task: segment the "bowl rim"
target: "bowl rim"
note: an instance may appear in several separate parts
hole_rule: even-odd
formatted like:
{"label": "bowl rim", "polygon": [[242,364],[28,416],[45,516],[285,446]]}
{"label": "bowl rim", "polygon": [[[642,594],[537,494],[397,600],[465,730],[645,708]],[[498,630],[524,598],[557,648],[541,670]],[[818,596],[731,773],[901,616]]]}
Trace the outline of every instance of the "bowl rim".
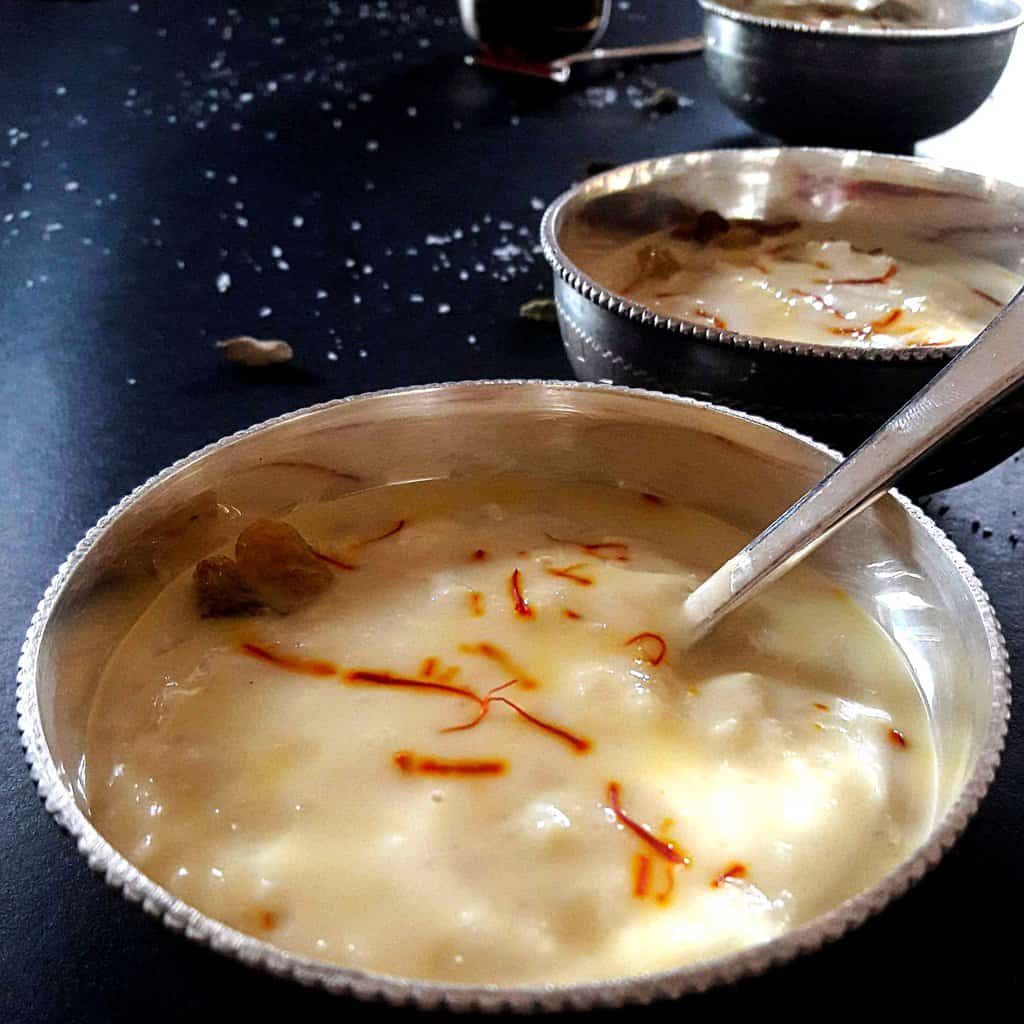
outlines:
{"label": "bowl rim", "polygon": [[846,39],[864,39],[900,42],[932,40],[940,41],[1009,33],[1024,24],[1024,7],[1016,0],[1008,0],[1018,13],[996,22],[971,24],[952,27],[890,28],[852,25],[847,27],[828,27],[798,22],[781,17],[762,16],[739,10],[713,0],[697,0],[704,13],[716,15],[725,19],[772,31],[804,33],[821,37],[840,37]]}
{"label": "bowl rim", "polygon": [[351,968],[290,952],[232,928],[179,899],[153,881],[109,843],[80,808],[61,776],[44,736],[36,686],[40,645],[49,617],[70,577],[114,520],[144,496],[205,457],[282,424],[335,409],[419,393],[434,397],[488,389],[527,388],[619,395],[696,409],[777,431],[835,460],[840,454],[795,431],[767,419],[693,399],[650,390],[584,382],[513,378],[418,385],[358,394],[312,405],[254,424],[191,452],[137,486],[106,512],[70,552],[46,588],[28,628],[19,660],[17,678],[17,719],[29,771],[47,811],[74,840],[90,867],[126,898],[189,939],[251,966],[338,994],[427,1009],[528,1013],[637,1005],[700,991],[758,974],[837,939],[901,895],[941,859],[969,823],[992,782],[1005,743],[1010,709],[1010,669],[1001,627],[985,591],[964,556],[928,516],[895,489],[887,492],[904,514],[924,530],[951,563],[978,609],[988,648],[993,691],[982,743],[973,767],[957,797],[917,850],[872,886],[795,929],[770,941],[724,956],[654,973],[608,980],[563,984],[472,984],[421,980]]}
{"label": "bowl rim", "polygon": [[716,157],[727,157],[742,162],[749,160],[773,161],[788,155],[833,159],[838,169],[852,161],[859,167],[882,166],[879,172],[893,164],[937,176],[944,183],[978,191],[983,186],[1006,200],[1024,201],[1024,187],[973,172],[952,168],[928,158],[882,154],[871,151],[825,147],[780,146],[776,147],[684,151],[623,164],[587,178],[563,192],[548,205],[542,217],[539,234],[543,255],[557,277],[583,298],[609,312],[640,324],[689,336],[711,344],[835,360],[872,360],[892,363],[949,362],[964,350],[966,344],[939,347],[881,348],[862,341],[848,341],[839,346],[722,330],[681,317],[667,316],[642,303],[626,298],[600,284],[569,258],[557,238],[558,223],[567,204],[586,191],[600,191],[613,175],[651,168],[651,179],[675,177],[685,172],[687,164]]}

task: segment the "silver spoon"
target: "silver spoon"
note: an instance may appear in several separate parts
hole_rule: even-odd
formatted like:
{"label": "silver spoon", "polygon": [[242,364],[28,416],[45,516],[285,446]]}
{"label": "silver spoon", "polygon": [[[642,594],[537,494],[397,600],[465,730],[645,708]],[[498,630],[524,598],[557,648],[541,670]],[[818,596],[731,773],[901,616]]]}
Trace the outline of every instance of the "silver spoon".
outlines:
{"label": "silver spoon", "polygon": [[598,48],[578,52],[547,62],[533,62],[504,57],[486,51],[464,57],[465,64],[479,66],[494,70],[542,78],[562,84],[569,80],[573,65],[585,62],[609,60],[647,59],[700,53],[704,47],[703,37],[691,37],[663,43],[616,48]]}
{"label": "silver spoon", "polygon": [[1022,289],[971,344],[844,461],[698,587],[683,601],[681,636],[685,645],[695,643],[725,616],[796,565],[840,527],[879,498],[903,472],[1010,391],[1024,376],[1024,289]]}

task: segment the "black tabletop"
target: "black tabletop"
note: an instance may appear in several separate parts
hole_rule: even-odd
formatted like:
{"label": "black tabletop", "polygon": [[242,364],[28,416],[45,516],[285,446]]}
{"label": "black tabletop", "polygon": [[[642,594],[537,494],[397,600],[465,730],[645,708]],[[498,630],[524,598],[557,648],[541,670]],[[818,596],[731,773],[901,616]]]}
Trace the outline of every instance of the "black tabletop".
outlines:
{"label": "black tabletop", "polygon": [[[103,885],[43,811],[23,763],[14,714],[14,670],[24,630],[48,579],[83,532],[127,490],[178,457],[237,428],[331,397],[402,384],[483,377],[572,377],[555,327],[518,319],[519,304],[550,291],[550,277],[535,244],[542,207],[596,161],[616,163],[685,149],[764,144],[715,100],[698,60],[578,73],[567,88],[507,79],[464,66],[466,48],[454,2],[303,3],[287,0],[226,4],[0,0],[0,429],[0,606],[6,713],[0,717],[0,1022],[179,1021],[208,1009],[247,1019],[410,1016],[413,1012],[337,999],[250,971],[173,935]],[[884,1015],[904,1003],[919,1009],[986,988],[994,998],[1020,995],[1023,954],[1012,930],[1024,899],[1024,730],[1017,723],[991,794],[953,853],[907,896],[843,942],[760,979],[644,1012],[664,1017],[789,1009],[827,1012],[836,1003]],[[1003,621],[1015,664],[1024,663],[1024,610],[1020,581],[1024,473],[1016,458],[972,483],[926,500],[928,508],[977,568]],[[615,2],[608,43],[648,41],[696,32],[699,20],[691,0]],[[240,334],[285,338],[297,351],[292,364],[259,373],[228,365],[212,347],[214,340]],[[651,113],[644,102],[659,85],[673,86],[683,102],[671,113]]]}

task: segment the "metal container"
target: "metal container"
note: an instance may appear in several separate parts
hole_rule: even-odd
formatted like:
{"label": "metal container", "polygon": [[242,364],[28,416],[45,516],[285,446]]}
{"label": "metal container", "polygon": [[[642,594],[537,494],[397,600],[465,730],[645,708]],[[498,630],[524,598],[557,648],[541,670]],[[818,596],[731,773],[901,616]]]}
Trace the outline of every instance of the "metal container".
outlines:
{"label": "metal container", "polygon": [[[696,991],[763,970],[838,937],[880,909],[936,864],[972,816],[992,779],[1003,745],[1009,709],[1009,672],[1001,631],[981,585],[954,546],[922,512],[893,491],[815,552],[811,562],[842,585],[892,636],[913,666],[934,725],[939,765],[937,815],[930,836],[912,856],[868,890],[787,935],[741,952],[654,975],[572,986],[469,986],[386,977],[297,956],[218,922],[159,887],[112,847],[92,823],[84,781],[84,727],[100,672],[113,646],[158,590],[224,539],[201,509],[228,502],[247,514],[282,513],[267,498],[289,480],[294,501],[313,501],[380,484],[425,478],[525,472],[555,480],[576,479],[617,483],[686,500],[752,531],[761,529],[835,462],[836,454],[785,429],[745,415],[669,395],[582,384],[511,381],[426,386],[340,400],[284,416],[229,437],[185,458],[132,492],[85,535],[49,585],[28,632],[19,667],[18,714],[28,761],[48,811],[69,832],[92,867],[125,896],[186,937],[261,969],[335,992],[424,1007],[532,1011],[624,1005]],[[401,919],[401,907],[381,910]]]}
{"label": "metal container", "polygon": [[993,90],[1008,61],[1017,28],[1024,22],[1024,10],[1016,0],[953,0],[938,6],[934,28],[824,28],[776,18],[760,17],[712,0],[701,0],[705,41],[704,57],[709,76],[724,102],[740,117],[754,127],[792,143],[903,150],[922,139],[951,128],[971,114]]}
{"label": "metal container", "polygon": [[502,0],[459,0],[460,15],[464,31],[486,51],[511,60],[546,61],[585,49],[600,40],[607,28],[611,11],[611,0],[519,0],[514,5]]}
{"label": "metal container", "polygon": [[[796,219],[808,224],[860,226],[861,232],[875,224],[898,224],[908,239],[939,238],[962,253],[991,261],[1024,277],[1024,188],[920,160],[838,150],[763,149],[709,151],[660,157],[614,169],[590,179],[556,199],[544,213],[540,242],[554,273],[554,290],[562,337],[575,374],[580,379],[661,388],[776,419],[840,449],[851,451],[957,354],[957,348],[882,349],[861,341],[832,346],[740,334],[666,316],[607,289],[568,257],[560,242],[592,202],[619,194],[626,214],[638,222],[637,234],[651,229],[643,221],[676,199],[730,218]],[[992,409],[936,455],[921,463],[903,485],[921,493],[963,482],[1001,462],[1024,444],[1024,395]]]}

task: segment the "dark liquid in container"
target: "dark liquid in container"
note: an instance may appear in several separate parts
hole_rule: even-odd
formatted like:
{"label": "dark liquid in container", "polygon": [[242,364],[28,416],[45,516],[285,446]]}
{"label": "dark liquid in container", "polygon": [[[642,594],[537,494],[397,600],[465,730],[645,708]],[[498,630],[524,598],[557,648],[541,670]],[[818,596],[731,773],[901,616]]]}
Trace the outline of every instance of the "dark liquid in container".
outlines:
{"label": "dark liquid in container", "polygon": [[607,25],[610,0],[460,0],[465,30],[484,48],[507,58],[518,58],[530,61],[545,61],[584,49],[598,39]]}

